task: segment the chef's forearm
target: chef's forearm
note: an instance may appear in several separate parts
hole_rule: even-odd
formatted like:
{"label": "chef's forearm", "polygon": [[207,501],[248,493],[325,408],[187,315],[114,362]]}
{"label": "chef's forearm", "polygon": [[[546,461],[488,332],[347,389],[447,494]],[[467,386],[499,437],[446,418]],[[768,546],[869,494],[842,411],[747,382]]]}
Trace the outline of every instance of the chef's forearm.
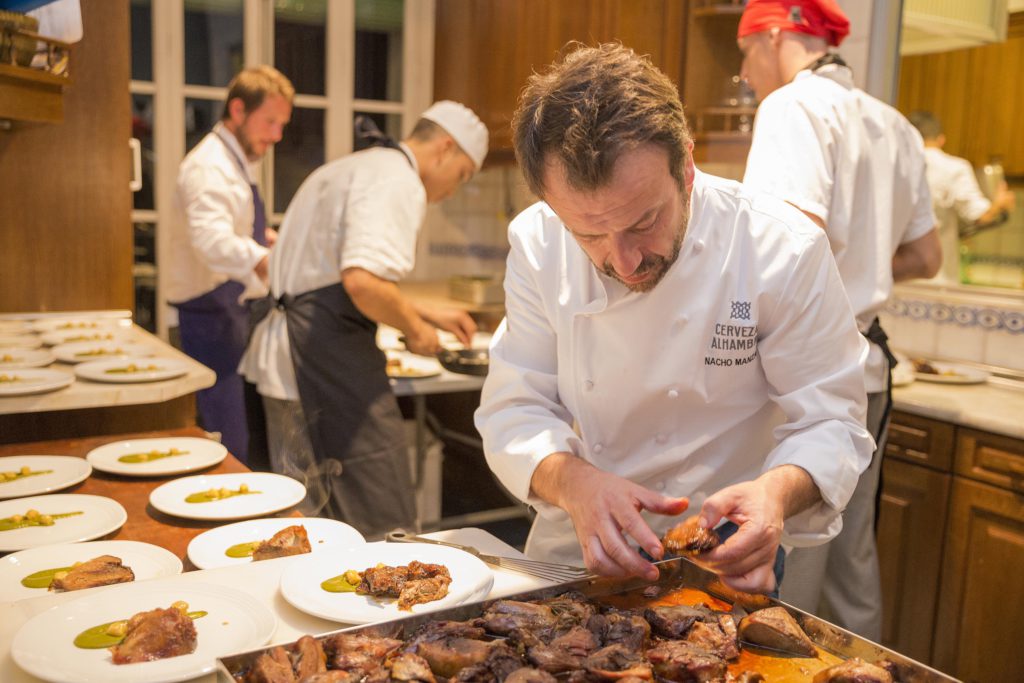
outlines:
{"label": "chef's forearm", "polygon": [[915,240],[899,246],[892,260],[893,279],[897,282],[918,278],[931,278],[937,274],[942,262],[942,251],[937,232],[934,230]]}
{"label": "chef's forearm", "polygon": [[408,334],[418,325],[425,324],[414,308],[401,294],[399,289],[395,283],[381,278],[361,268],[349,268],[342,272],[341,279],[347,293],[361,313],[372,320],[394,327]]}
{"label": "chef's forearm", "polygon": [[773,468],[763,473],[758,480],[781,498],[783,505],[783,517],[787,519],[813,506],[822,500],[819,489],[808,472],[799,466],[786,464]]}
{"label": "chef's forearm", "polygon": [[536,467],[531,479],[531,494],[547,503],[560,507],[564,509],[563,500],[564,493],[570,489],[577,474],[584,468],[591,468],[590,464],[568,452],[556,452],[543,459]]}

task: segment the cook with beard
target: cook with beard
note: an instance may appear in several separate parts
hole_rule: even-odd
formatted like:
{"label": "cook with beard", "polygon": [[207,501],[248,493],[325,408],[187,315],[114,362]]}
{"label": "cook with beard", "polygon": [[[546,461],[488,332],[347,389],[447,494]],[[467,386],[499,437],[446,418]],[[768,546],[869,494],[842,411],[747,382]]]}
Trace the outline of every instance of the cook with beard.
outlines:
{"label": "cook with beard", "polygon": [[646,59],[619,44],[579,49],[528,82],[513,122],[515,153],[528,185],[541,200],[513,219],[505,283],[507,316],[494,337],[489,373],[475,418],[491,469],[511,492],[538,510],[525,553],[537,559],[583,564],[600,575],[657,578],[657,568],[648,560],[665,556],[660,537],[689,506],[706,527],[717,527],[726,541],[700,559],[735,589],[770,592],[781,578],[781,542],[796,545],[823,543],[840,529],[840,515],[874,446],[864,426],[865,397],[862,367],[867,347],[855,324],[825,236],[797,209],[764,195],[750,195],[739,184],[701,173],[694,167],[691,140],[675,86]]}
{"label": "cook with beard", "polygon": [[178,310],[180,342],[185,353],[217,372],[215,385],[198,393],[197,404],[202,428],[221,434],[225,447],[244,462],[248,462],[248,442],[243,379],[236,373],[248,335],[248,312],[242,301],[267,294],[268,252],[277,235],[266,223],[265,209],[256,182],[259,160],[280,140],[291,115],[294,88],[286,77],[268,65],[244,69],[231,81],[221,119],[184,159],[180,165],[170,227],[169,254],[162,272],[165,279],[167,299]]}

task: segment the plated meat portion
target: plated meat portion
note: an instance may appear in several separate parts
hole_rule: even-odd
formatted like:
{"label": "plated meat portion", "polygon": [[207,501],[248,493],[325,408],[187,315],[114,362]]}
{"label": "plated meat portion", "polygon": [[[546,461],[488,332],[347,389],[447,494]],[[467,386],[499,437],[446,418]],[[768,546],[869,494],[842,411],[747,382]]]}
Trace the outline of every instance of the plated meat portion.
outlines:
{"label": "plated meat portion", "polygon": [[776,606],[756,611],[742,619],[739,626],[739,637],[744,642],[792,654],[808,657],[817,657],[817,651],[813,643],[796,621],[785,608]]}
{"label": "plated meat portion", "polygon": [[395,567],[384,565],[368,568],[360,573],[360,583],[356,589],[356,593],[381,597],[398,598],[398,609],[409,611],[415,605],[443,599],[447,594],[451,579],[449,571],[444,565],[423,563],[413,560],[409,565]]}
{"label": "plated meat portion", "polygon": [[58,591],[72,591],[101,586],[133,581],[135,576],[131,568],[123,565],[121,558],[110,555],[103,555],[75,565],[67,572],[58,572],[49,586],[49,590]]}
{"label": "plated meat portion", "polygon": [[311,553],[311,547],[305,527],[299,525],[292,525],[281,530],[265,541],[260,542],[253,552],[252,556],[254,561],[264,560],[307,553]]}
{"label": "plated meat portion", "polygon": [[165,609],[159,608],[136,614],[129,619],[125,636],[121,643],[110,648],[114,664],[124,664],[157,660],[193,653],[197,644],[197,632],[192,620],[184,611],[174,607]]}
{"label": "plated meat portion", "polygon": [[666,549],[676,554],[695,555],[712,550],[721,543],[719,536],[713,529],[707,529],[699,526],[699,517],[695,516],[685,520],[668,531],[662,540]]}

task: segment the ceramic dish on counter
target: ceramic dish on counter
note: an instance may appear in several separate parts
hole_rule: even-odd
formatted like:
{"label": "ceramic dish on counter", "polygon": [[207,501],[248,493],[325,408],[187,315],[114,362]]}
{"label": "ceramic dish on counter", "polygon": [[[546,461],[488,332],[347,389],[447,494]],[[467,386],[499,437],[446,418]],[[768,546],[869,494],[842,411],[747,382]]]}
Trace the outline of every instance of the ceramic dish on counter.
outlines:
{"label": "ceramic dish on counter", "polygon": [[[0,501],[0,552],[10,552],[60,543],[68,543],[99,538],[120,528],[127,519],[127,511],[116,501],[107,497],[83,494],[58,494],[53,494]],[[8,521],[18,516],[27,516],[31,510],[52,517],[52,525],[36,525],[20,527]],[[16,528],[7,528],[9,523]]]}
{"label": "ceramic dish on counter", "polygon": [[[349,624],[360,624],[393,619],[437,610],[483,599],[490,591],[494,578],[491,569],[479,559],[463,551],[448,547],[422,544],[402,544],[372,543],[352,548],[335,550],[294,559],[284,570],[281,577],[281,595],[294,607],[314,616]],[[329,592],[320,586],[323,582],[351,570],[360,572],[379,563],[391,566],[407,565],[413,560],[446,566],[452,579],[446,596],[439,600],[413,605],[410,612],[399,610],[396,600],[363,595],[352,592]]]}
{"label": "ceramic dish on counter", "polygon": [[[246,592],[222,585],[208,584],[177,577],[138,584],[123,584],[59,605],[37,615],[25,623],[15,635],[11,644],[11,655],[17,665],[34,676],[57,683],[170,683],[187,680],[213,672],[218,657],[263,645],[269,641],[276,627],[276,618],[271,609]],[[74,646],[75,637],[86,629],[110,622],[127,619],[140,612],[160,607],[166,608],[176,601],[188,602],[189,610],[207,612],[194,620],[197,636],[193,653],[147,662],[115,665],[107,648],[85,649]]]}
{"label": "ceramic dish on counter", "polygon": [[0,457],[0,499],[15,498],[48,493],[70,487],[84,480],[91,474],[92,466],[81,457],[53,455],[18,455]]}
{"label": "ceramic dish on counter", "polygon": [[191,472],[216,465],[223,461],[227,454],[227,448],[214,440],[192,437],[166,437],[164,438],[136,439],[113,442],[99,446],[88,453],[86,459],[96,470],[121,475],[146,477],[163,476]]}
{"label": "ceramic dish on counter", "polygon": [[51,349],[56,359],[65,363],[74,364],[93,361],[124,358],[129,357],[147,357],[153,355],[153,350],[146,345],[133,343],[120,343],[113,341],[82,341],[56,345]]}
{"label": "ceramic dish on counter", "polygon": [[0,351],[7,349],[36,349],[43,345],[43,341],[38,336],[30,334],[8,334],[0,333]]}
{"label": "ceramic dish on counter", "polygon": [[112,328],[98,331],[56,331],[44,333],[40,337],[42,343],[48,346],[55,346],[67,343],[82,342],[82,341],[97,342],[130,343],[135,337],[131,330],[125,329]]}
{"label": "ceramic dish on counter", "polygon": [[64,388],[72,384],[75,379],[74,375],[64,370],[31,368],[30,369],[8,370],[0,370],[0,397],[27,395],[50,392]]}
{"label": "ceramic dish on counter", "polygon": [[39,348],[12,347],[0,349],[0,371],[6,370],[36,368],[48,366],[56,360],[55,354],[48,350]]}
{"label": "ceramic dish on counter", "polygon": [[32,332],[29,322],[24,320],[16,320],[0,319],[0,335],[14,335],[31,334]]}
{"label": "ceramic dish on counter", "polygon": [[915,369],[915,378],[922,381],[946,384],[978,384],[987,382],[990,376],[988,372],[975,369],[967,366],[950,363],[920,359],[913,359],[912,362]]}
{"label": "ceramic dish on counter", "polygon": [[389,351],[387,355],[387,361],[386,370],[388,377],[396,379],[409,379],[433,377],[441,374],[442,368],[440,362],[435,358],[428,358],[407,352]]}
{"label": "ceramic dish on counter", "polygon": [[[206,531],[194,537],[188,546],[187,554],[190,561],[199,569],[206,569],[254,562],[250,555],[238,556],[256,542],[267,540],[281,530],[291,526],[301,526],[306,530],[311,548],[311,553],[320,554],[338,549],[358,546],[364,544],[364,538],[356,529],[340,521],[326,518],[295,518],[288,517],[249,520],[221,526]],[[232,556],[227,555],[229,549],[238,549]]]}
{"label": "ceramic dish on counter", "polygon": [[156,509],[167,514],[188,519],[209,520],[238,520],[264,516],[292,507],[304,499],[307,490],[303,484],[287,476],[269,473],[252,472],[228,474],[201,475],[179,478],[161,485],[151,492],[149,502]]}
{"label": "ceramic dish on counter", "polygon": [[119,328],[124,329],[130,328],[132,323],[130,319],[104,317],[65,317],[57,318],[38,319],[30,323],[30,329],[39,333],[60,332],[81,332],[110,330]]}
{"label": "ceramic dish on counter", "polygon": [[[0,601],[14,601],[48,594],[48,586],[28,587],[22,583],[25,578],[36,573],[59,568],[68,568],[76,562],[84,562],[106,554],[119,558],[123,566],[131,568],[136,581],[179,575],[183,568],[182,562],[176,555],[161,547],[146,542],[114,540],[51,545],[19,551],[0,558]],[[87,593],[74,592],[83,595]]]}
{"label": "ceramic dish on counter", "polygon": [[188,373],[189,365],[181,359],[156,357],[127,357],[114,359],[86,362],[75,366],[74,371],[79,378],[106,383],[138,383],[162,381],[179,377]]}

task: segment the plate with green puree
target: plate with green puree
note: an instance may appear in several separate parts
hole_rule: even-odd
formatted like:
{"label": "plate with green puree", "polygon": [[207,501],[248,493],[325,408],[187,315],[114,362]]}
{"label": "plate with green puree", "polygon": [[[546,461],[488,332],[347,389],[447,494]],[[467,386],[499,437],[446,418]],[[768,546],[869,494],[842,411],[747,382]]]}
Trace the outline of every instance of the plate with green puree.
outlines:
{"label": "plate with green puree", "polygon": [[189,519],[210,520],[238,520],[265,516],[294,506],[304,499],[307,490],[303,484],[287,476],[260,472],[186,476],[167,482],[152,491],[149,501],[154,508],[166,514]]}
{"label": "plate with green puree", "polygon": [[116,500],[102,496],[79,494],[51,494],[0,501],[0,552],[10,552],[59,543],[66,543],[96,539],[119,529],[127,519],[127,512]]}
{"label": "plate with green puree", "polygon": [[91,474],[92,468],[88,462],[81,457],[52,455],[20,455],[0,457],[0,499],[16,498],[52,492],[67,488],[84,480]]}
{"label": "plate with green puree", "polygon": [[88,453],[86,459],[94,469],[109,473],[128,476],[151,477],[193,472],[219,464],[227,456],[227,449],[221,444],[208,439],[192,437],[165,437],[163,438],[135,439],[113,442],[99,446]]}

